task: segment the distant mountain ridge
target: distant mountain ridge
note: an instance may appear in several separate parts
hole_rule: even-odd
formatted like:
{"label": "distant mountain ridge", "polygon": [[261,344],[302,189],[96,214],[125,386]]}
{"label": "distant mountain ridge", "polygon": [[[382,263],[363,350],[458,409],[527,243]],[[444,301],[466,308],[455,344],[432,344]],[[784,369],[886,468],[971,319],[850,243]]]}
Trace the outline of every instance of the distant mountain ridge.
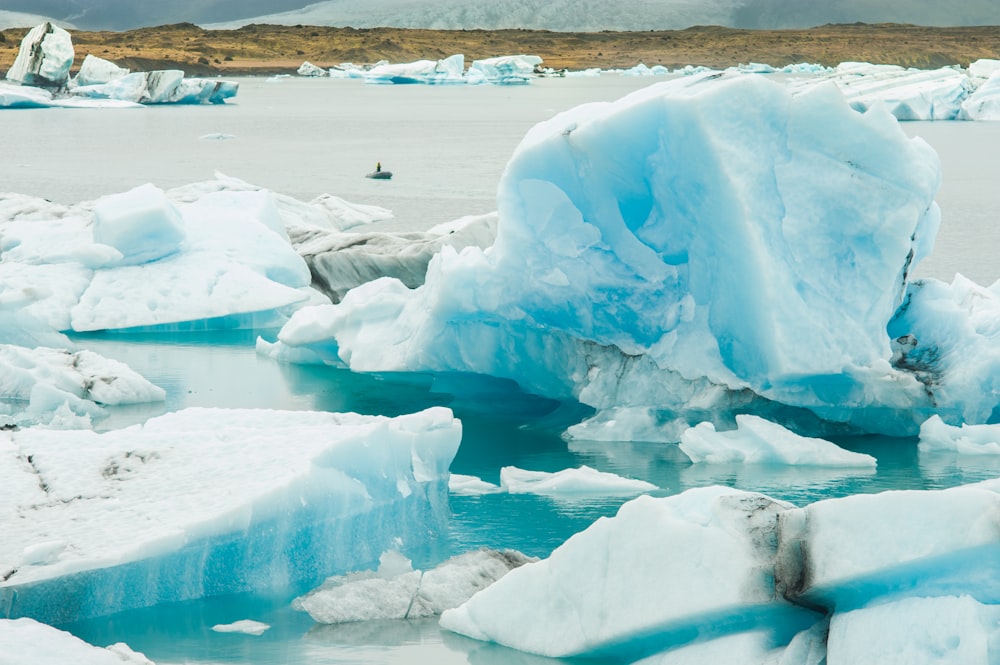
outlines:
{"label": "distant mountain ridge", "polygon": [[388,27],[443,29],[487,29],[520,28],[572,32],[674,30],[699,25],[717,25],[740,28],[804,28],[833,23],[905,23],[930,26],[1000,25],[1000,0],[963,0],[947,4],[936,0],[490,0],[329,0],[309,4],[308,0],[168,0],[160,3],[149,0],[0,0],[0,10],[49,16],[84,30],[126,30],[134,28],[188,22],[211,28],[237,28],[251,23],[289,25],[348,26],[357,28]]}

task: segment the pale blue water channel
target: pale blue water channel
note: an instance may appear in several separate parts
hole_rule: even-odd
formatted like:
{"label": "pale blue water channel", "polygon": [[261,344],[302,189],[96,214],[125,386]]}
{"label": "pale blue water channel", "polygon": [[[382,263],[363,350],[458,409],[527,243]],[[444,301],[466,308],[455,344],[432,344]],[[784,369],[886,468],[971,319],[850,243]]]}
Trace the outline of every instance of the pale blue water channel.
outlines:
{"label": "pale blue water channel", "polygon": [[[397,218],[382,228],[419,229],[460,216],[493,210],[495,187],[509,154],[530,125],[585,101],[614,99],[653,80],[607,76],[596,79],[546,79],[518,88],[366,86],[357,81],[247,79],[235,103],[222,107],[160,108],[131,111],[24,110],[0,116],[12,160],[0,167],[3,189],[71,203],[150,182],[165,188],[211,178],[213,169],[306,200],[323,192],[396,210]],[[254,353],[256,334],[272,339],[276,330],[249,332],[196,333],[179,336],[100,335],[75,338],[79,345],[125,362],[168,392],[166,404],[117,409],[99,428],[118,427],[189,406],[325,410],[394,415],[436,405],[449,405],[463,421],[464,439],[451,471],[497,482],[501,466],[550,471],[585,465],[655,483],[664,495],[714,483],[761,491],[800,505],[823,498],[901,488],[939,488],[1000,476],[1000,460],[919,459],[913,439],[866,437],[837,440],[842,446],[876,456],[879,469],[870,473],[691,465],[674,445],[640,443],[565,442],[559,434],[587,413],[582,407],[526,395],[504,382],[418,376],[365,376],[330,367],[281,365]],[[322,627],[290,608],[288,595],[223,598],[136,611],[67,627],[95,645],[124,641],[158,663],[322,664],[333,663],[517,663],[552,662],[440,632],[433,620]],[[925,137],[942,155],[946,180],[939,198],[945,217],[936,252],[916,273],[950,280],[956,270],[986,285],[998,277],[1000,193],[994,185],[1000,152],[1000,124],[911,123],[905,131]],[[448,533],[413,555],[415,566],[433,565],[449,555],[484,545],[543,556],[598,517],[615,513],[622,498],[569,502],[540,497],[500,494],[477,497],[451,496]],[[262,637],[214,633],[211,625],[252,618],[272,625]],[[374,182],[361,177],[377,159],[397,174],[392,182]],[[233,134],[233,141],[208,141],[197,138],[216,131]]]}

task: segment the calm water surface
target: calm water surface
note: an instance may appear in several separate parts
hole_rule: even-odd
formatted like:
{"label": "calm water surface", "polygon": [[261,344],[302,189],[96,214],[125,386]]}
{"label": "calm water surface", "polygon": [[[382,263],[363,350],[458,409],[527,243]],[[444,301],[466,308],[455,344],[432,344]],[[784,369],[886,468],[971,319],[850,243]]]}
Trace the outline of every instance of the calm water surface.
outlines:
{"label": "calm water surface", "polygon": [[[169,107],[119,111],[37,110],[1,113],[6,158],[0,166],[0,189],[71,203],[151,182],[165,189],[211,178],[216,170],[306,201],[323,192],[394,209],[397,218],[379,227],[411,230],[495,208],[495,187],[510,154],[528,127],[578,103],[613,99],[651,83],[650,79],[607,76],[597,79],[543,79],[522,87],[367,86],[357,81],[245,79],[235,103],[219,107]],[[190,405],[340,411],[393,415],[436,405],[449,405],[463,421],[465,435],[452,470],[497,482],[502,465],[550,472],[583,464],[655,483],[664,495],[716,483],[765,492],[800,505],[823,498],[889,489],[945,487],[1000,475],[1000,461],[918,458],[913,440],[867,437],[838,441],[846,447],[878,457],[878,471],[760,469],[742,466],[691,465],[676,447],[663,444],[564,442],[560,431],[587,414],[582,408],[526,395],[503,382],[440,381],[428,376],[362,376],[329,367],[279,365],[254,353],[255,334],[227,332],[183,337],[98,335],[77,338],[80,345],[125,362],[168,391],[167,403],[117,409],[99,427],[112,429]],[[74,632],[99,645],[123,640],[158,663],[303,663],[534,663],[547,661],[442,633],[433,622],[392,622],[323,628],[288,607],[289,598],[237,597],[155,608],[70,626]],[[935,253],[916,273],[950,280],[956,271],[987,285],[998,278],[1000,191],[992,182],[1000,168],[1000,123],[909,123],[903,129],[928,141],[941,155],[945,179],[938,199],[945,217]],[[479,546],[512,547],[541,557],[600,516],[614,514],[622,500],[561,501],[531,496],[492,495],[480,497],[452,496],[448,537],[413,555],[417,565],[430,565],[451,554]],[[261,637],[211,632],[209,626],[248,618],[268,622],[274,627]],[[378,161],[397,175],[391,182],[376,182],[361,177]],[[231,141],[199,138],[213,132],[233,135]]]}

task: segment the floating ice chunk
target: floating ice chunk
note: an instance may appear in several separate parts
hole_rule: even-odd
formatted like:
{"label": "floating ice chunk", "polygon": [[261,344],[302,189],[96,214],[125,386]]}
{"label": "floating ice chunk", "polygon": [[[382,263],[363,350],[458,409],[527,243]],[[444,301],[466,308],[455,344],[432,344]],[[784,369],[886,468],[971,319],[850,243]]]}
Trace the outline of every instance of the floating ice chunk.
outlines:
{"label": "floating ice chunk", "polygon": [[69,79],[69,71],[74,61],[74,51],[69,33],[48,21],[31,29],[22,40],[18,53],[13,64],[6,74],[6,79],[12,81],[31,86],[61,86]]}
{"label": "floating ice chunk", "polygon": [[74,80],[76,84],[81,86],[97,84],[104,84],[116,79],[122,78],[129,73],[129,69],[120,67],[113,63],[87,53],[82,63],[79,71]]}
{"label": "floating ice chunk", "polygon": [[219,140],[221,141],[226,140],[232,140],[236,138],[236,136],[231,134],[225,133],[210,133],[199,136],[199,140]]}
{"label": "floating ice chunk", "polygon": [[4,647],[0,657],[0,665],[65,665],[69,663],[76,665],[154,665],[152,661],[120,642],[105,648],[93,646],[69,633],[27,618],[13,620],[0,619],[0,643]]}
{"label": "floating ice chunk", "polygon": [[1000,68],[984,82],[961,104],[960,119],[993,121],[1000,120]]}
{"label": "floating ice chunk", "polygon": [[969,76],[975,80],[983,81],[992,77],[996,72],[1000,71],[1000,60],[994,59],[978,59],[970,64],[967,71]]}
{"label": "floating ice chunk", "polygon": [[763,63],[757,63],[751,62],[746,64],[740,64],[737,68],[739,72],[743,73],[766,74],[771,74],[777,71],[773,66]]}
{"label": "floating ice chunk", "polygon": [[929,250],[941,216],[933,198],[941,178],[937,157],[924,141],[908,138],[888,113],[852,111],[834,86],[820,86],[795,96],[770,78],[705,74],[678,78],[646,88],[616,102],[584,105],[532,128],[514,153],[498,189],[498,239],[488,251],[444,249],[429,263],[425,285],[412,291],[397,282],[376,280],[349,291],[330,318],[329,348],[336,348],[341,360],[357,371],[464,371],[512,379],[529,391],[557,398],[575,398],[598,409],[626,406],[679,410],[724,406],[751,391],[769,400],[816,410],[823,417],[873,428],[916,431],[911,409],[931,406],[923,386],[912,374],[892,367],[887,323],[901,303],[908,273]]}
{"label": "floating ice chunk", "polygon": [[213,626],[212,630],[216,632],[229,633],[241,633],[256,636],[260,636],[270,628],[270,625],[262,622],[246,619],[248,620],[241,620],[228,624],[218,624]]}
{"label": "floating ice chunk", "polygon": [[873,468],[877,465],[876,459],[869,455],[847,451],[826,440],[800,436],[776,423],[748,414],[736,415],[737,430],[717,432],[712,422],[704,422],[682,433],[680,448],[695,463],[741,463],[813,466],[856,467]]}
{"label": "floating ice chunk", "polygon": [[511,494],[536,494],[561,497],[598,496],[633,496],[658,489],[656,485],[636,479],[625,478],[612,473],[602,472],[584,465],[578,468],[565,469],[554,473],[525,470],[510,466],[503,467],[500,472],[500,487]]}
{"label": "floating ice chunk", "polygon": [[541,65],[542,61],[541,57],[530,55],[508,55],[476,60],[470,65],[468,74],[471,82],[478,80],[495,84],[515,84],[526,83],[534,76],[535,68]]}
{"label": "floating ice chunk", "polygon": [[1000,424],[988,425],[971,425],[949,426],[938,415],[934,415],[921,425],[918,448],[921,453],[955,452],[966,455],[1000,455]]}
{"label": "floating ice chunk", "polygon": [[146,184],[123,193],[101,197],[95,204],[93,232],[94,241],[114,248],[122,253],[122,265],[134,265],[157,260],[175,253],[179,250],[185,234],[181,213],[167,200],[163,191],[151,184]]}
{"label": "floating ice chunk", "polygon": [[[780,546],[775,572],[777,587],[786,597],[794,597],[842,611],[860,607],[881,596],[908,595],[970,594],[985,603],[1000,600],[1000,585],[995,580],[1000,564],[996,553],[1000,526],[1000,496],[993,485],[970,485],[939,491],[895,491],[872,495],[865,494],[818,502],[800,509],[785,512],[780,518]],[[979,572],[970,577],[970,566]]]}
{"label": "floating ice chunk", "polygon": [[53,98],[52,93],[45,89],[33,87],[0,83],[0,108],[44,108],[52,105]]}
{"label": "floating ice chunk", "polygon": [[996,655],[994,646],[1000,638],[1000,607],[982,604],[968,596],[945,596],[930,598],[909,598],[852,611],[835,613],[830,622],[827,652],[829,664],[904,663],[908,665],[936,665],[948,663],[985,664],[994,662]]}
{"label": "floating ice chunk", "polygon": [[155,386],[122,363],[85,350],[76,352],[41,347],[30,348],[4,344],[0,346],[0,399],[23,403],[23,408],[8,407],[10,420],[19,425],[41,424],[58,427],[60,423],[73,424],[67,418],[71,413],[82,419],[77,426],[89,426],[91,418],[96,419],[104,415],[98,404],[115,405],[161,401],[166,397],[163,389]]}
{"label": "floating ice chunk", "polygon": [[363,74],[366,83],[387,84],[409,84],[416,83],[429,84],[452,83],[466,83],[463,78],[464,66],[464,55],[456,54],[441,60],[420,60],[415,62],[394,64],[384,63],[376,65]]}
{"label": "floating ice chunk", "polygon": [[917,377],[933,400],[936,410],[947,422],[982,423],[988,422],[997,405],[1000,394],[1000,282],[988,287],[981,286],[957,273],[951,284],[931,279],[920,280],[908,285],[904,304],[887,328],[894,341],[894,364],[910,372]]}
{"label": "floating ice chunk", "polygon": [[615,441],[677,443],[688,426],[687,421],[675,420],[663,422],[654,407],[616,407],[603,410],[584,421],[568,428],[562,436],[567,440]]}
{"label": "floating ice chunk", "polygon": [[502,488],[497,485],[487,482],[477,477],[452,473],[449,479],[449,491],[454,494],[475,496],[494,493],[501,492]]}
{"label": "floating ice chunk", "polygon": [[[446,504],[446,473],[460,441],[460,426],[448,409],[437,408],[397,418],[325,413],[205,409],[190,409],[152,419],[143,425],[100,434],[89,431],[54,432],[35,428],[5,433],[0,442],[0,493],[9,509],[0,516],[0,606],[7,617],[29,616],[55,624],[161,603],[243,591],[263,591],[319,581],[332,574],[361,567],[396,541],[417,547],[430,530],[441,528]],[[25,549],[46,546],[57,532],[67,547],[34,565],[23,565]],[[360,530],[367,534],[363,543],[351,536]]]}
{"label": "floating ice chunk", "polygon": [[301,76],[312,77],[320,77],[327,76],[328,74],[326,69],[319,67],[305,60],[299,67],[296,73]]}
{"label": "floating ice chunk", "polygon": [[327,580],[321,587],[294,601],[293,607],[308,612],[316,622],[331,624],[382,619],[414,619],[433,616],[459,605],[515,568],[535,560],[513,550],[498,550],[482,549],[455,556],[425,572],[413,569],[409,560],[394,551],[383,554],[378,571],[355,573]]}
{"label": "floating ice chunk", "polygon": [[816,622],[815,614],[775,600],[771,576],[778,516],[787,507],[758,494],[711,486],[668,498],[640,497],[624,505],[613,519],[602,518],[555,550],[549,558],[513,571],[459,607],[442,614],[441,626],[472,637],[547,656],[594,655],[630,661],[705,637],[773,627],[778,632],[789,631],[788,638]]}
{"label": "floating ice chunk", "polygon": [[876,104],[884,105],[899,120],[952,120],[958,117],[963,103],[973,88],[971,81],[963,72],[949,67],[933,70],[904,69],[900,67],[862,63],[842,63],[834,71],[822,76],[799,80],[792,84],[795,88],[812,86],[831,81],[838,86],[850,104],[858,110],[864,111]]}

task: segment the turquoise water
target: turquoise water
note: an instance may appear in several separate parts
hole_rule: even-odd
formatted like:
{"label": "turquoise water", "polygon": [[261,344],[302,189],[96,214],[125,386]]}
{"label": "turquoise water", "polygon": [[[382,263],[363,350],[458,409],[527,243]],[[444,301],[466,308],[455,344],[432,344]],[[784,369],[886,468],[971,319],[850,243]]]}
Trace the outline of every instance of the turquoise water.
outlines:
{"label": "turquoise water", "polygon": [[[692,465],[674,444],[563,441],[561,431],[589,413],[583,407],[526,395],[510,383],[470,377],[394,376],[360,375],[332,367],[283,365],[255,354],[253,332],[193,333],[180,342],[153,335],[100,335],[75,338],[79,345],[123,361],[168,391],[165,404],[117,409],[98,428],[119,427],[164,412],[192,406],[243,407],[342,411],[394,415],[437,405],[448,405],[463,422],[463,442],[451,470],[497,483],[502,465],[549,472],[583,465],[652,482],[667,496],[692,487],[719,484],[760,491],[799,505],[826,498],[894,489],[941,488],[1000,476],[1000,460],[918,457],[914,439],[873,436],[838,439],[843,447],[877,457],[877,472],[736,465]],[[315,625],[307,615],[292,610],[288,604],[299,590],[271,596],[219,598],[141,610],[65,627],[96,645],[124,641],[158,663],[237,663],[264,665],[283,663],[515,663],[552,662],[441,632],[434,621],[370,623],[335,627]],[[624,499],[610,498],[570,501],[527,495],[496,494],[480,496],[451,495],[448,535],[411,554],[417,567],[433,565],[449,556],[478,547],[513,548],[540,558],[601,516],[613,515]],[[273,626],[261,637],[212,632],[211,625],[251,618]]]}

